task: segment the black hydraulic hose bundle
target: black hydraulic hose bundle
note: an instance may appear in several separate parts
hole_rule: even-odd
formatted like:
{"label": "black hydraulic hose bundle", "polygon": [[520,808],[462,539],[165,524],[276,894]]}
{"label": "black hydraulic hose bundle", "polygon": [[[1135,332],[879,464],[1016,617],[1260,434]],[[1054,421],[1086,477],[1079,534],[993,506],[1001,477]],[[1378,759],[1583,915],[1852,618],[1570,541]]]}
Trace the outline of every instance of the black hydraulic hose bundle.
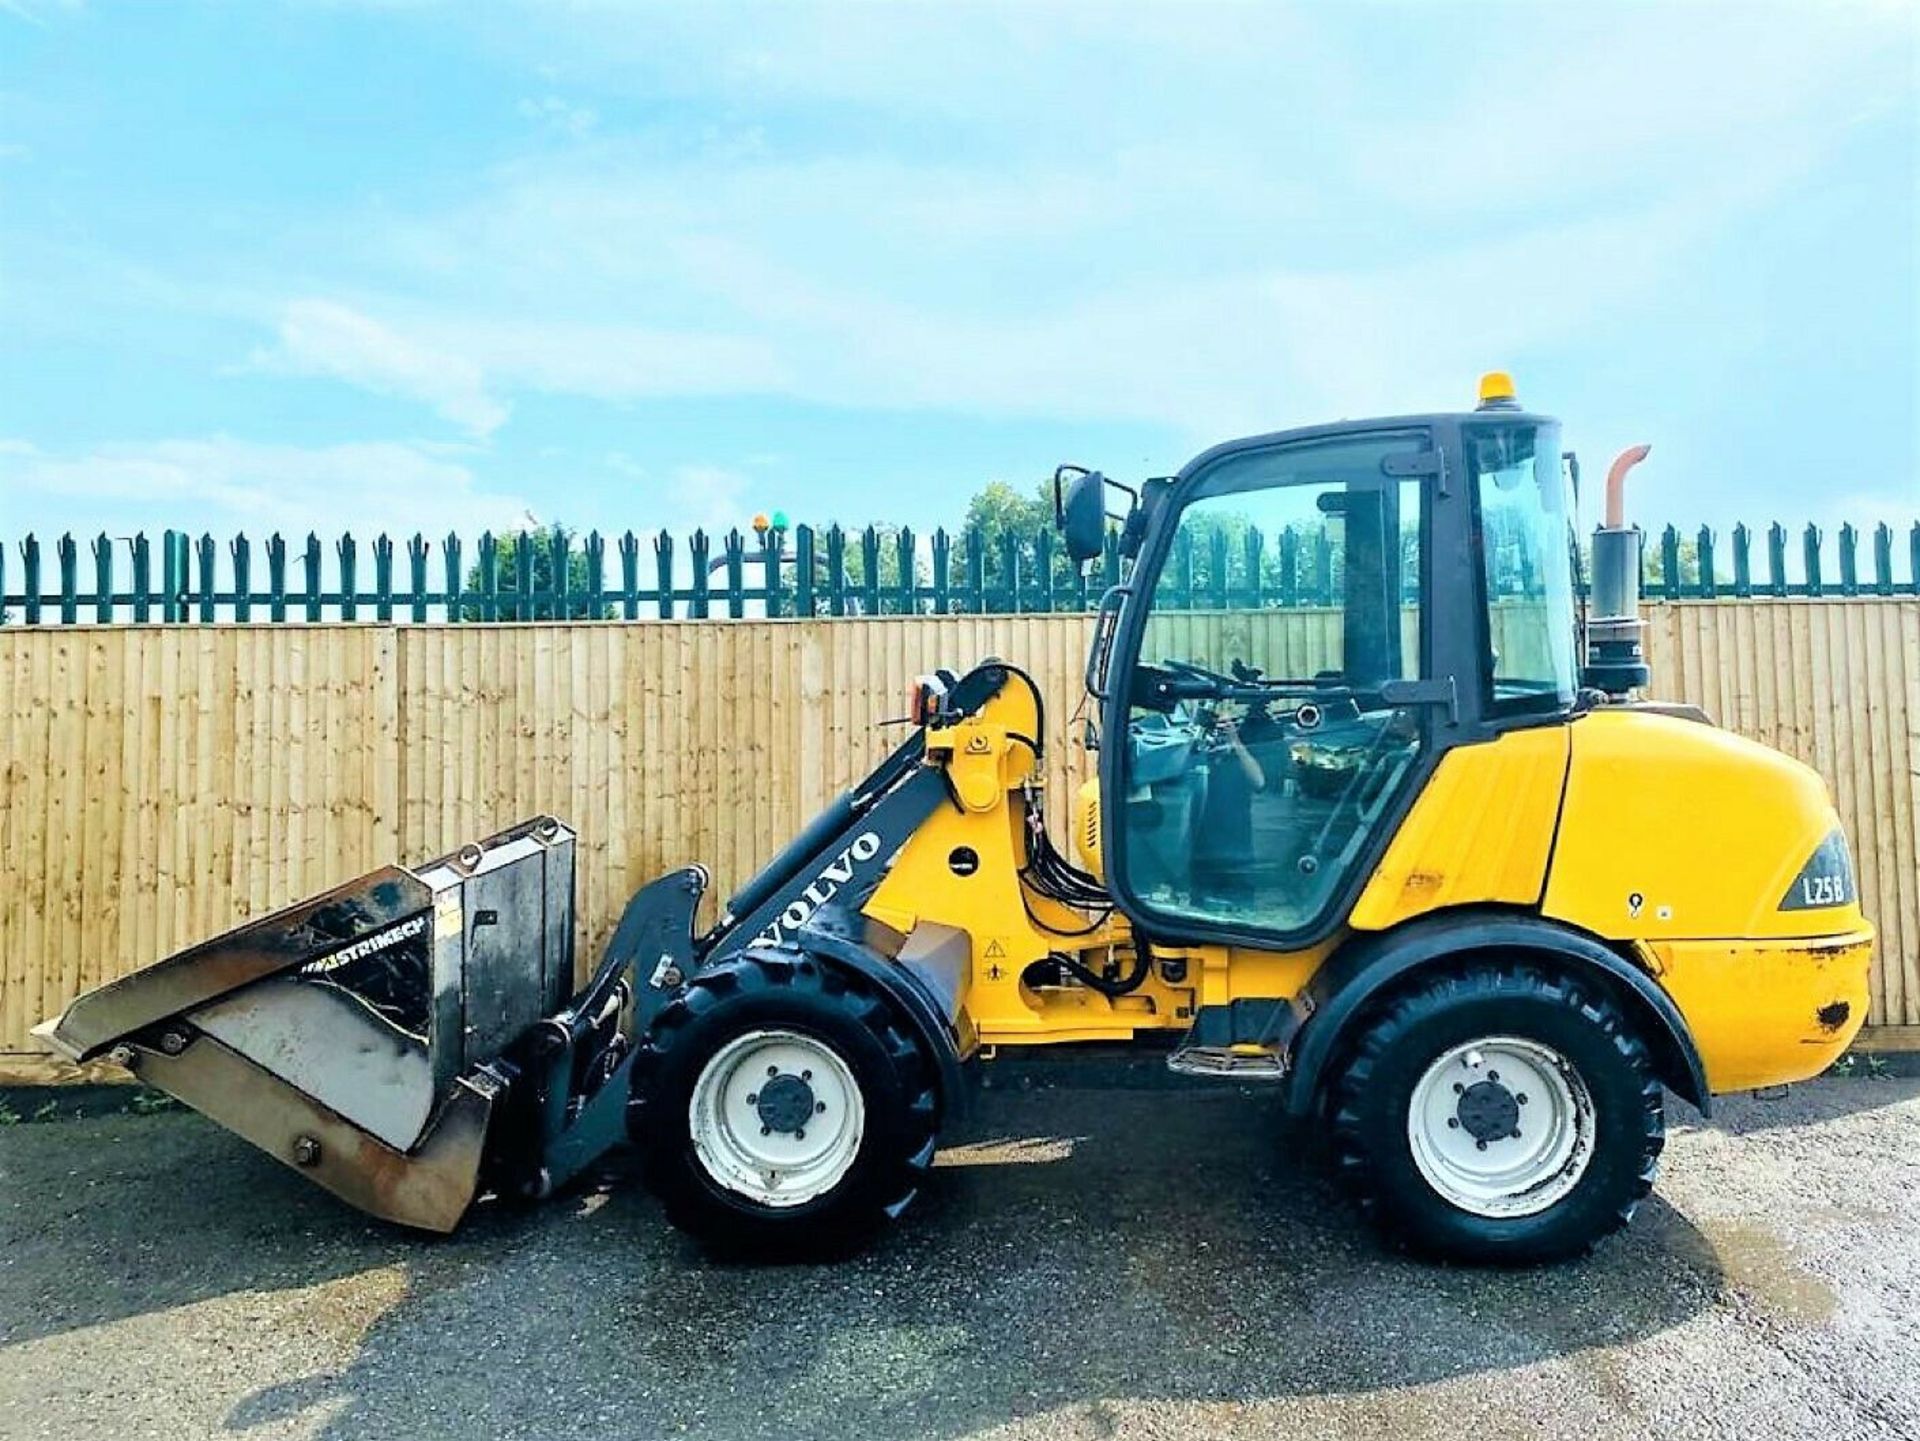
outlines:
{"label": "black hydraulic hose bundle", "polygon": [[[1029,805],[1027,813],[1028,859],[1020,874],[1035,892],[1061,904],[1080,909],[1103,911],[1101,919],[1081,932],[1062,932],[1046,926],[1056,934],[1085,934],[1100,927],[1111,910],[1111,898],[1098,878],[1074,865],[1051,842],[1040,807]],[[1031,676],[1019,667],[1001,662],[1008,674],[1016,676],[1028,687],[1035,703],[1037,730],[1045,736],[1045,704],[1041,690]],[[1010,732],[1011,737],[1030,748],[1036,767],[1044,760],[1044,747],[1039,739]]]}
{"label": "black hydraulic hose bundle", "polygon": [[[1052,844],[1041,807],[1030,804],[1027,812],[1028,858],[1020,873],[1023,906],[1035,926],[1055,936],[1070,938],[1089,935],[1104,927],[1113,910],[1112,898],[1098,877],[1076,866]],[[1151,973],[1154,958],[1147,940],[1136,935],[1133,944],[1135,961],[1125,976],[1111,978],[1097,973],[1072,956],[1056,950],[1049,958],[1083,985],[1111,999],[1136,991]],[[1085,927],[1064,930],[1040,919],[1025,895],[1028,888],[1042,897],[1076,910],[1099,912]],[[1025,682],[1034,699],[1038,731],[1045,736],[1045,709],[1043,695],[1031,675],[1009,664],[1005,669]],[[1042,743],[1031,737],[1015,735],[1032,753],[1036,767],[1043,759]]]}
{"label": "black hydraulic hose bundle", "polygon": [[1061,904],[1080,909],[1109,913],[1112,906],[1110,895],[1096,877],[1072,864],[1052,844],[1039,809],[1033,806],[1028,813],[1029,855],[1021,874],[1035,892]]}

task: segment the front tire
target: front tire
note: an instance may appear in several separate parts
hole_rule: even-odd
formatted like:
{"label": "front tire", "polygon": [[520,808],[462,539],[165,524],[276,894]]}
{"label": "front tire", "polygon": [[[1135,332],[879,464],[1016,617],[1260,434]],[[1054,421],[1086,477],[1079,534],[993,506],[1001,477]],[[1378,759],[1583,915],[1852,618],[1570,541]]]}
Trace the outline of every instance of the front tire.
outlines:
{"label": "front tire", "polygon": [[1653,1184],[1664,1139],[1663,1094],[1646,1047],[1612,997],[1589,984],[1528,965],[1482,963],[1427,979],[1395,997],[1367,1022],[1330,1093],[1333,1139],[1341,1173],[1365,1210],[1393,1239],[1432,1256],[1476,1262],[1528,1264],[1580,1255],[1626,1224]]}
{"label": "front tire", "polygon": [[931,1066],[884,997],[864,979],[797,952],[754,952],[729,958],[693,976],[656,1017],[637,1070],[634,1127],[648,1181],[673,1223],[717,1250],[796,1254],[845,1247],[908,1206],[932,1160],[939,1113]]}

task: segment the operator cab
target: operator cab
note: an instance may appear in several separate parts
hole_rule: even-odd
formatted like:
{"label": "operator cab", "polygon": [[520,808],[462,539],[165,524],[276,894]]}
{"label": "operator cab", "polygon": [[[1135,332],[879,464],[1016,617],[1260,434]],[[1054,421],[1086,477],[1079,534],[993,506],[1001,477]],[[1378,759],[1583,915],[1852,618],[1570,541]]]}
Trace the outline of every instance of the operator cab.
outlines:
{"label": "operator cab", "polygon": [[[1515,726],[1561,721],[1576,702],[1577,644],[1570,556],[1572,504],[1555,421],[1524,412],[1493,376],[1476,412],[1342,423],[1234,441],[1203,453],[1172,479],[1150,482],[1124,515],[1123,553],[1132,553],[1132,573],[1103,601],[1088,681],[1102,708],[1106,882],[1140,928],[1287,949],[1322,940],[1336,929],[1428,775],[1448,748]],[[1059,502],[1070,551],[1079,556],[1104,525],[1098,474],[1081,477]]]}

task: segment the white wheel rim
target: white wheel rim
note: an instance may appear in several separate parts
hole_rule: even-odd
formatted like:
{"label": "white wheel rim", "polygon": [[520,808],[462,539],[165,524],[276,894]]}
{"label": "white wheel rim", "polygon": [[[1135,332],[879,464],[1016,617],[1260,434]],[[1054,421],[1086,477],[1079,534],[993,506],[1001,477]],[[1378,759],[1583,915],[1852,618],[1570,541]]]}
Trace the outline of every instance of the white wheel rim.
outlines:
{"label": "white wheel rim", "polygon": [[705,1173],[719,1186],[772,1209],[800,1206],[828,1192],[847,1175],[857,1155],[864,1130],[864,1100],[850,1068],[832,1048],[811,1036],[784,1030],[757,1030],[736,1038],[711,1057],[696,1080],[689,1103],[689,1127],[696,1157]]}
{"label": "white wheel rim", "polygon": [[1539,1041],[1507,1036],[1490,1036],[1452,1047],[1432,1062],[1413,1089],[1407,1123],[1412,1156],[1423,1178],[1449,1203],[1478,1216],[1508,1218],[1535,1215],[1560,1202],[1576,1187],[1592,1159],[1596,1112],[1587,1085],[1566,1058]]}

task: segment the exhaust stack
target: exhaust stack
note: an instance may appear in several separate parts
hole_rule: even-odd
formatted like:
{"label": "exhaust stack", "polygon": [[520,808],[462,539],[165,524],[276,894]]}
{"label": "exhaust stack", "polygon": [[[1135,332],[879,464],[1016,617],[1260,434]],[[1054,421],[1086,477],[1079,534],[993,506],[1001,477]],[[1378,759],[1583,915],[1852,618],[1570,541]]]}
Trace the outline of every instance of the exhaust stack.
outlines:
{"label": "exhaust stack", "polygon": [[1592,545],[1592,605],[1586,625],[1588,653],[1582,679],[1584,684],[1618,698],[1648,683],[1650,675],[1642,647],[1643,621],[1640,614],[1641,532],[1624,519],[1624,487],[1627,473],[1647,457],[1651,446],[1640,444],[1620,453],[1607,474],[1604,522],[1594,533]]}

